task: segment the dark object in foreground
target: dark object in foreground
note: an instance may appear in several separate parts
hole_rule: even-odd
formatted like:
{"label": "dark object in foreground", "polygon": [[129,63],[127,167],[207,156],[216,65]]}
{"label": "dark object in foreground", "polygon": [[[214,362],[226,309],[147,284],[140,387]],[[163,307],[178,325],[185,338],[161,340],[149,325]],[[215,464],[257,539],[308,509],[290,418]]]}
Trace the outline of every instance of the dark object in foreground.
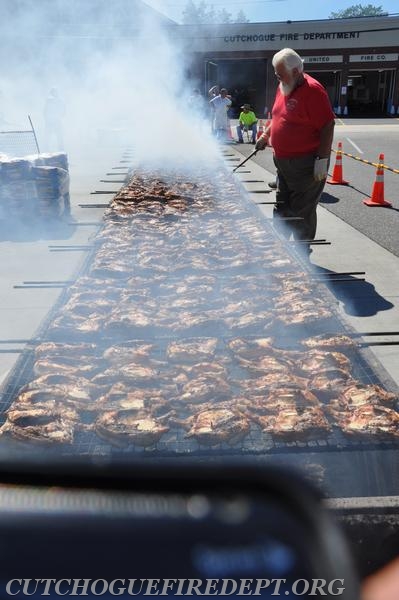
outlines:
{"label": "dark object in foreground", "polygon": [[[224,464],[179,466],[175,463],[162,465],[130,463],[128,469],[117,463],[80,461],[67,464],[42,465],[28,470],[20,465],[3,463],[0,477],[4,487],[0,500],[0,523],[2,537],[10,550],[2,559],[3,585],[8,582],[7,592],[17,593],[28,580],[16,579],[21,571],[39,585],[54,585],[61,578],[63,591],[72,591],[76,581],[87,586],[86,597],[95,597],[100,576],[101,587],[115,585],[120,595],[132,582],[136,594],[156,584],[158,591],[166,585],[166,595],[176,595],[177,588],[184,585],[184,593],[194,578],[202,591],[212,580],[220,595],[227,581],[230,595],[240,595],[239,589],[244,581],[255,593],[256,585],[264,598],[274,597],[277,587],[282,596],[323,585],[323,595],[328,598],[338,595],[344,600],[359,599],[358,585],[345,539],[330,513],[324,509],[320,496],[291,471]],[[34,580],[34,575],[45,567],[48,580]],[[138,580],[130,580],[132,562],[140,576]],[[112,546],[112,553],[104,552]]]}

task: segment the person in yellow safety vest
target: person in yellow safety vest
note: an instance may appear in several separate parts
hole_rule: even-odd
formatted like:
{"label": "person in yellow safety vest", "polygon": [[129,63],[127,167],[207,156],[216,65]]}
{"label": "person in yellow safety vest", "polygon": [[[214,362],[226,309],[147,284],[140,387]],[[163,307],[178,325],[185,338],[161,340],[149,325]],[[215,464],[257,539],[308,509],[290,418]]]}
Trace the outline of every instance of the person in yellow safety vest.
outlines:
{"label": "person in yellow safety vest", "polygon": [[252,138],[251,143],[254,144],[256,143],[257,128],[257,119],[255,113],[251,110],[251,106],[248,104],[244,104],[241,108],[242,111],[239,116],[239,123],[236,128],[239,143],[243,143],[243,131],[252,131]]}

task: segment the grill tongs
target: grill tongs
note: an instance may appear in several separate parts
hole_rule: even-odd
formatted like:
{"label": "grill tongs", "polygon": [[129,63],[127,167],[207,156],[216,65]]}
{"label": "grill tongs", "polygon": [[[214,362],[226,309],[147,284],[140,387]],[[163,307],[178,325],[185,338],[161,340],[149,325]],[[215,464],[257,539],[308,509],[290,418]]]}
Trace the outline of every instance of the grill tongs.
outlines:
{"label": "grill tongs", "polygon": [[258,150],[256,148],[249,156],[242,161],[239,165],[234,168],[232,172],[234,173],[236,170],[242,166],[249,160],[254,156],[257,154]]}

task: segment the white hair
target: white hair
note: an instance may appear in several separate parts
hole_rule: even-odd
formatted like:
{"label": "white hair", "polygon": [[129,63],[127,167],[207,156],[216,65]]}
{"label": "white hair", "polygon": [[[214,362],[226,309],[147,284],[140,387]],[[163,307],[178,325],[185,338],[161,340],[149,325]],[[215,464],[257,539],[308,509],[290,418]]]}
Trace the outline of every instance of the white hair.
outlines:
{"label": "white hair", "polygon": [[295,68],[297,68],[299,72],[303,72],[304,68],[303,64],[303,60],[293,49],[289,48],[284,48],[278,52],[273,56],[272,63],[275,69],[276,65],[283,62],[287,69],[292,70]]}

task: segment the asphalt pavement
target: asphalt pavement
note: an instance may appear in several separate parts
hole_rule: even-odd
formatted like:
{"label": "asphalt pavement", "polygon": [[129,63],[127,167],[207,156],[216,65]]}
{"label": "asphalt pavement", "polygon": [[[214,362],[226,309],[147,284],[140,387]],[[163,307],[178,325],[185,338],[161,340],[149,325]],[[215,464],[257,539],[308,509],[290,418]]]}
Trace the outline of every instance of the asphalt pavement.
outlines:
{"label": "asphalt pavement", "polygon": [[[371,196],[376,174],[376,167],[343,155],[343,175],[350,185],[326,185],[321,201],[323,207],[399,258],[399,175],[388,170],[384,170],[384,198],[392,204],[391,208],[366,206],[363,201]],[[399,119],[391,118],[387,119],[337,119],[336,123],[333,148],[337,149],[338,142],[342,142],[342,151],[372,163],[378,163],[379,154],[383,152],[385,165],[399,171],[399,158],[397,150],[399,146]],[[259,153],[252,159],[256,164],[270,172],[272,178],[275,171],[271,148]],[[240,144],[235,147],[243,156],[247,156],[255,149],[249,144]],[[330,176],[332,173],[336,156],[333,152],[330,167]],[[236,121],[232,121],[233,127]]]}

